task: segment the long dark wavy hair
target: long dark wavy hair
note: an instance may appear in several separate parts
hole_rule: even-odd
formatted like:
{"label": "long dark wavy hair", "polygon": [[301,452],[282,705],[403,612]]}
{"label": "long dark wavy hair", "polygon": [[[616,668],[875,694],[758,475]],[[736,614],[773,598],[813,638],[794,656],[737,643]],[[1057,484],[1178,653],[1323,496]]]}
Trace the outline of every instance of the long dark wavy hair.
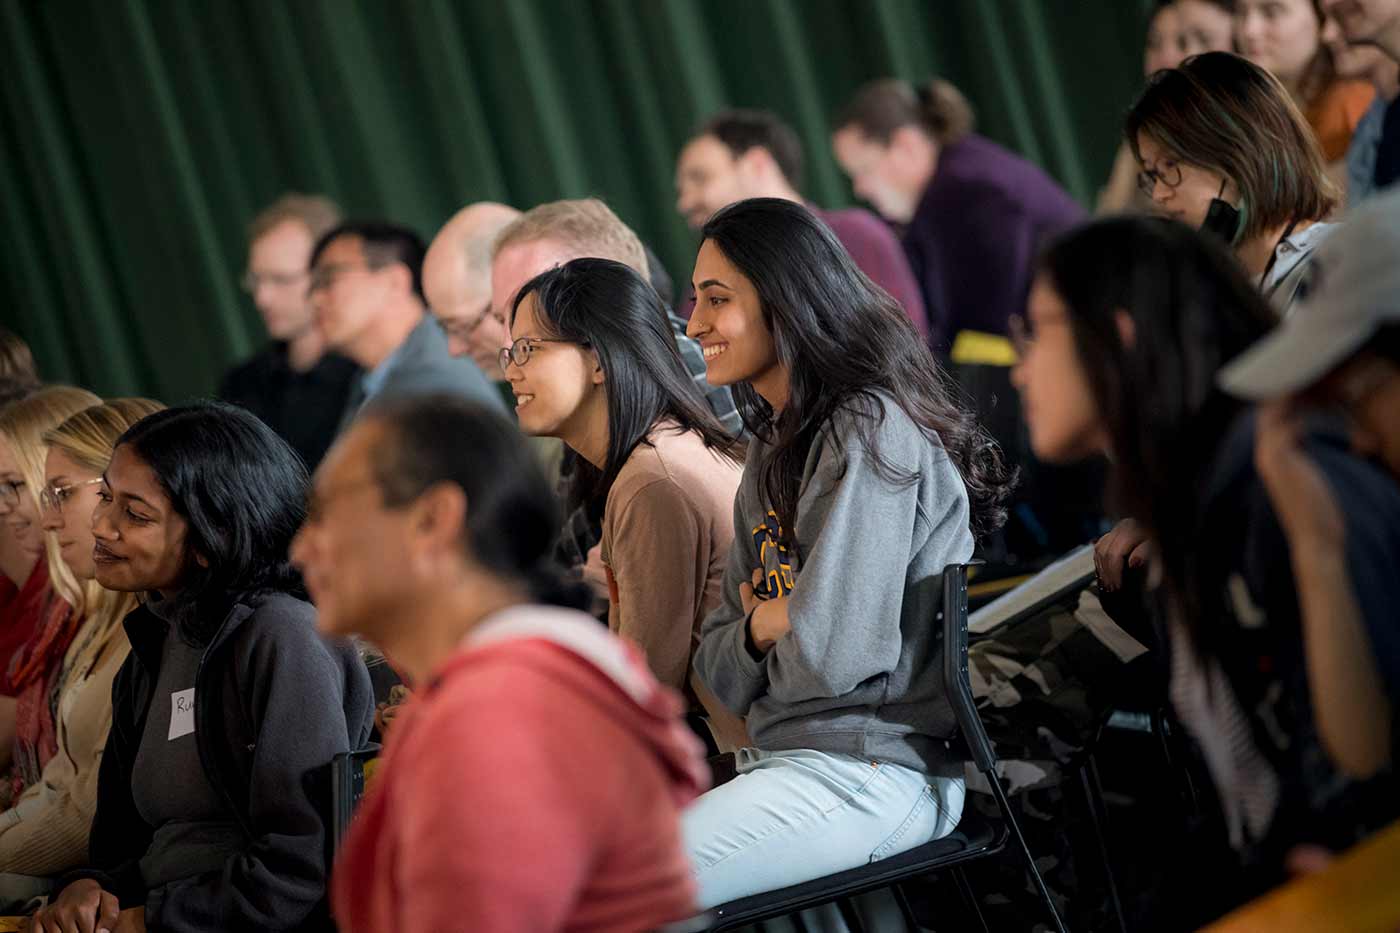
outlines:
{"label": "long dark wavy hair", "polygon": [[915,483],[918,478],[898,469],[881,455],[873,438],[884,413],[884,392],[926,433],[937,438],[959,472],[969,495],[972,533],[980,537],[996,530],[1006,521],[1005,502],[1016,477],[1004,464],[1000,450],[968,409],[957,402],[958,391],[897,302],[865,276],[827,226],[801,205],[778,198],[742,200],[720,211],[706,223],[701,233],[756,287],[764,323],[772,335],[778,360],[790,376],[788,401],[779,417],[750,384],[741,382],[732,388],[747,430],[773,448],[761,467],[761,485],[783,528],[792,530],[805,463],[814,443],[839,411],[854,415],[860,440],[883,477],[896,484]]}
{"label": "long dark wavy hair", "polygon": [[540,274],[521,287],[511,309],[512,324],[521,302],[531,294],[536,296],[537,317],[544,336],[580,344],[596,352],[604,377],[608,418],[608,452],[601,471],[580,457],[571,491],[571,508],[585,503],[598,514],[622,466],[660,421],[670,421],[700,436],[706,446],[737,463],[742,462],[744,447],[721,426],[679,353],[666,310],[654,288],[632,268],[613,260],[583,257]]}
{"label": "long dark wavy hair", "polygon": [[180,620],[190,634],[203,641],[213,636],[234,602],[253,593],[286,592],[306,599],[304,585],[288,556],[291,541],[304,520],[309,479],[301,459],[289,445],[258,418],[243,409],[219,402],[203,401],[159,411],[140,420],[117,439],[114,449],[126,446],[155,473],[173,508],[188,523],[180,590],[190,601],[193,616]]}
{"label": "long dark wavy hair", "polygon": [[[1166,219],[1117,216],[1085,225],[1053,241],[1041,260],[1041,272],[1066,304],[1075,346],[1111,442],[1110,500],[1115,509],[1142,522],[1159,549],[1167,600],[1202,655],[1210,651],[1214,621],[1224,612],[1224,572],[1232,544],[1206,532],[1201,498],[1206,479],[1233,424],[1247,407],[1216,388],[1218,369],[1273,328],[1277,317],[1224,247],[1195,230]],[[1131,318],[1135,339],[1125,343],[1117,320],[1120,310]]]}

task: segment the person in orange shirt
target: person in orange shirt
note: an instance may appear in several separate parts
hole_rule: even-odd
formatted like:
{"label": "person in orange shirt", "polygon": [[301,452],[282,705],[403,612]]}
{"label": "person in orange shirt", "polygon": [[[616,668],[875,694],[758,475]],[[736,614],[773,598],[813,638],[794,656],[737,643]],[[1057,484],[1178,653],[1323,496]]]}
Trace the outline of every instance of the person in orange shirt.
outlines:
{"label": "person in orange shirt", "polygon": [[1336,179],[1344,178],[1344,159],[1353,133],[1372,102],[1376,91],[1368,81],[1340,77],[1335,61],[1323,38],[1326,16],[1320,0],[1239,0],[1235,12],[1235,40],[1241,54],[1274,74],[1287,89],[1312,128],[1324,156]]}

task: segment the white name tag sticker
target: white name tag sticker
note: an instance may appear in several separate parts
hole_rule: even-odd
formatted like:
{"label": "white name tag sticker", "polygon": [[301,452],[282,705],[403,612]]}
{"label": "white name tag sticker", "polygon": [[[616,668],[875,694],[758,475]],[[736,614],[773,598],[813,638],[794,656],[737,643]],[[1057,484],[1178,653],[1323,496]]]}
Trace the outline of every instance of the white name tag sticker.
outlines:
{"label": "white name tag sticker", "polygon": [[172,704],[168,740],[172,740],[195,733],[194,703],[195,689],[191,688],[175,692],[170,695]]}

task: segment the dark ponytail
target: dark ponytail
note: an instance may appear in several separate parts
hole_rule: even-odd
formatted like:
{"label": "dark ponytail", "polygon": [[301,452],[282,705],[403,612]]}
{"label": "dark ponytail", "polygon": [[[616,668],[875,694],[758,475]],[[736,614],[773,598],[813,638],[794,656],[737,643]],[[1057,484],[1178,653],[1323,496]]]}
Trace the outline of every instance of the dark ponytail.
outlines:
{"label": "dark ponytail", "polygon": [[373,451],[372,466],[386,506],[404,506],[438,483],[453,483],[463,490],[469,503],[463,543],[477,562],[504,579],[525,587],[536,602],[585,610],[591,602],[591,590],[582,580],[570,576],[553,558],[561,527],[560,507],[540,465],[516,426],[494,411],[452,395],[430,395],[373,404],[365,414],[384,425],[390,436]]}
{"label": "dark ponytail", "polygon": [[860,88],[835,122],[836,130],[855,125],[864,136],[886,145],[896,130],[909,125],[916,126],[941,145],[949,145],[971,133],[975,127],[975,114],[970,104],[960,90],[949,81],[935,77],[915,87],[900,79],[883,79],[868,83]]}

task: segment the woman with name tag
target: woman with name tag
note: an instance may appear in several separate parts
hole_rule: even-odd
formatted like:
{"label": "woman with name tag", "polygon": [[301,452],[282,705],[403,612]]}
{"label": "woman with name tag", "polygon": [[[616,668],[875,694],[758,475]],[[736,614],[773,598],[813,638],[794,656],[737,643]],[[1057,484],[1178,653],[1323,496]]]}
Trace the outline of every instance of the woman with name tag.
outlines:
{"label": "woman with name tag", "polygon": [[327,806],[313,786],[335,754],[360,747],[369,737],[374,705],[368,674],[354,646],[326,644],[316,632],[315,613],[286,554],[305,513],[307,474],[295,452],[252,414],[223,404],[201,403],[159,412],[141,421],[119,438],[105,474],[93,523],[96,580],[108,589],[142,594],[143,605],[125,619],[132,652],[114,680],[112,728],[101,766],[89,861],[91,868],[35,916],[31,929],[48,933],[95,929],[118,931],[310,930],[331,928],[325,904]]}

